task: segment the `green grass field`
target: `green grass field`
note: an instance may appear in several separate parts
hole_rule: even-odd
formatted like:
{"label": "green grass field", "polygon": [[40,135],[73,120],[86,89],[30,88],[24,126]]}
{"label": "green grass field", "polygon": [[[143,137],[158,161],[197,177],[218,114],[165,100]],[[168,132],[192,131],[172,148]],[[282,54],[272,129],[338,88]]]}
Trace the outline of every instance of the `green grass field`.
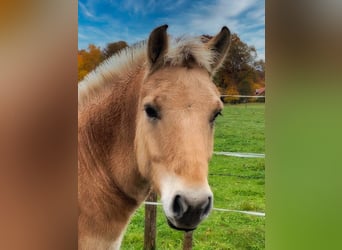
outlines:
{"label": "green grass field", "polygon": [[[209,182],[214,194],[214,207],[239,210],[265,211],[265,162],[264,158],[240,158],[214,155],[210,163],[209,172]],[[231,212],[212,211],[209,217],[193,232],[193,249],[215,250],[220,249],[237,249],[242,250],[265,249],[265,217],[261,217]],[[264,119],[265,105],[261,103],[250,104],[226,105],[222,117],[218,117],[215,127],[215,151],[265,153],[265,126]],[[183,233],[169,228],[164,217],[162,208],[158,206],[157,215],[157,249],[182,249],[183,239]],[[122,249],[143,249],[144,233],[144,206],[141,206],[133,217],[125,235],[122,245]]]}

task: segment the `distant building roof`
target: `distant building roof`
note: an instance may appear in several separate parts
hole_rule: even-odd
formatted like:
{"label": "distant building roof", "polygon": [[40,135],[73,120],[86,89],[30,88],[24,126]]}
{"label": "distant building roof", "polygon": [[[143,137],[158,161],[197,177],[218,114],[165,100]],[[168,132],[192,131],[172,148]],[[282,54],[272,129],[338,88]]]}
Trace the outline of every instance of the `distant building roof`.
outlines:
{"label": "distant building roof", "polygon": [[265,93],[265,87],[262,87],[264,88],[256,89],[255,94],[259,96],[260,95],[264,95]]}

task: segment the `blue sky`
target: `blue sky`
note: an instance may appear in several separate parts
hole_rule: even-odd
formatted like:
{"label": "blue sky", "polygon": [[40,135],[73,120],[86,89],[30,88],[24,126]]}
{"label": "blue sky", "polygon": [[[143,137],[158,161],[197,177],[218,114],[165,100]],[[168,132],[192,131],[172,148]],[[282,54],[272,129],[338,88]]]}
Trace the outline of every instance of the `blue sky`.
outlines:
{"label": "blue sky", "polygon": [[265,0],[146,0],[78,0],[78,43],[79,49],[85,49],[91,43],[104,48],[107,43],[123,40],[130,44],[143,40],[148,38],[149,33],[157,26],[165,24],[169,24],[168,33],[175,37],[183,35],[200,35],[205,34],[214,35],[219,32],[222,26],[227,26],[233,33],[237,33],[241,39],[249,45],[255,46],[259,59],[265,59]]}

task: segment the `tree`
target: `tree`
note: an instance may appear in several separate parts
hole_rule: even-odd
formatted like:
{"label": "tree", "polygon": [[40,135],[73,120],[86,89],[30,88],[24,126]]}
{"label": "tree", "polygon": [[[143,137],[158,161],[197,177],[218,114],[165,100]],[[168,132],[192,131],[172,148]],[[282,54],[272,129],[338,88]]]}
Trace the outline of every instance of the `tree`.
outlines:
{"label": "tree", "polygon": [[106,59],[117,53],[121,50],[129,46],[127,44],[125,41],[117,41],[119,42],[108,43],[106,47],[103,51],[103,55],[105,59]]}
{"label": "tree", "polygon": [[235,96],[235,95],[239,95],[240,94],[235,85],[230,85],[232,86],[229,86],[224,94],[229,96],[224,97],[223,100],[226,103],[230,102],[228,103],[234,104],[238,102],[240,98]]}
{"label": "tree", "polygon": [[254,67],[256,70],[257,78],[256,82],[260,82],[264,83],[265,81],[265,61],[261,59],[257,61],[255,61],[254,66]]}
{"label": "tree", "polygon": [[87,50],[82,50],[78,51],[78,81],[82,80],[85,76],[87,74],[96,68],[103,60],[104,59],[100,48],[95,46],[96,45],[90,44]]}
{"label": "tree", "polygon": [[[256,61],[257,52],[254,46],[249,46],[241,40],[237,34],[232,34],[231,43],[227,58],[221,68],[214,77],[214,82],[221,90],[223,94],[230,93],[238,94],[243,95],[249,95],[253,93],[254,87],[256,83],[262,83],[264,86],[264,80],[265,64],[263,60]],[[202,36],[202,41],[207,42],[211,37],[207,35]]]}
{"label": "tree", "polygon": [[251,82],[249,80],[245,79],[246,80],[242,80],[238,85],[238,90],[241,96],[242,95],[251,95],[252,93],[252,89]]}
{"label": "tree", "polygon": [[245,43],[241,41],[237,34],[232,34],[231,43],[230,50],[229,48],[229,53],[225,61],[224,66],[222,69],[224,72],[229,74],[231,79],[237,84],[243,80],[247,78],[252,76],[255,69],[252,66],[256,57],[256,51],[253,46],[249,46]]}

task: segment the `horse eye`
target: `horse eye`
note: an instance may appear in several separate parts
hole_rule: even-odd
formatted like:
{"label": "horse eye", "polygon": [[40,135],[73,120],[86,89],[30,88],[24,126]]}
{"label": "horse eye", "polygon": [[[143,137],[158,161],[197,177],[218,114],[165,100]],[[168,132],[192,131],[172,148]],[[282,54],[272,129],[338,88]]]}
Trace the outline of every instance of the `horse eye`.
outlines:
{"label": "horse eye", "polygon": [[221,115],[222,117],[222,115],[221,111],[217,111],[219,112],[214,113],[214,115],[211,120],[210,122],[213,123],[218,116]]}
{"label": "horse eye", "polygon": [[155,108],[149,105],[146,105],[145,107],[145,111],[148,117],[152,119],[160,119],[158,112]]}

